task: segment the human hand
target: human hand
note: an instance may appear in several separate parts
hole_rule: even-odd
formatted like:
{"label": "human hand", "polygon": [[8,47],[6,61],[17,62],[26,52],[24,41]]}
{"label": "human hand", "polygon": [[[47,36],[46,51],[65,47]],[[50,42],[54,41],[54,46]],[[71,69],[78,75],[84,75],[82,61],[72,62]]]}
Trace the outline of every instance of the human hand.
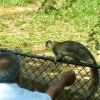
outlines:
{"label": "human hand", "polygon": [[45,92],[49,95],[51,95],[49,96],[53,99],[51,100],[56,100],[62,92],[63,91],[65,86],[69,86],[73,84],[76,79],[76,76],[74,71],[66,71],[68,72],[63,72],[63,75],[62,73],[61,78],[59,82],[50,88]]}
{"label": "human hand", "polygon": [[61,75],[61,77],[60,81],[63,85],[68,86],[72,85],[76,79],[76,75],[74,71],[70,70],[71,71],[65,72]]}

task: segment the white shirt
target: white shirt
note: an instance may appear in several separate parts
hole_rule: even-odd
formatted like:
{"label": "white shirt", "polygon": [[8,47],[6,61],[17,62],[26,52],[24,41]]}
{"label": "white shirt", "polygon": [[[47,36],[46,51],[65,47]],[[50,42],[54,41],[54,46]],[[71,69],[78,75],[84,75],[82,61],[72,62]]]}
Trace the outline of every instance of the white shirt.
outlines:
{"label": "white shirt", "polygon": [[7,84],[3,83],[5,84],[0,83],[0,100],[52,100],[50,96],[49,95],[45,93],[41,93],[36,91],[33,92],[25,89],[24,88],[20,88],[17,84]]}

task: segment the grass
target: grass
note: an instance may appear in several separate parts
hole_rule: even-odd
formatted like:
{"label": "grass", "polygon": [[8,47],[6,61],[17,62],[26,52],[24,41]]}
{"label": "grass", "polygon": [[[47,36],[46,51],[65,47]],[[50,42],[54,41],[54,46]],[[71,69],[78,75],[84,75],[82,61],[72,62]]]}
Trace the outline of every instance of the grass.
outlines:
{"label": "grass", "polygon": [[31,4],[35,2],[35,0],[0,0],[0,8],[5,8],[3,7],[7,8],[5,7],[18,6],[25,6],[29,4]]}
{"label": "grass", "polygon": [[[18,14],[14,14],[4,15],[0,16],[0,45],[1,47],[10,49],[17,50],[25,52],[38,53],[38,51],[36,50],[47,51],[44,45],[46,41],[50,39],[53,40],[63,41],[68,39],[78,41],[89,47],[90,50],[92,50],[93,54],[100,57],[99,49],[100,49],[100,42],[99,42],[100,36],[99,34],[95,34],[95,36],[90,36],[91,30],[91,29],[95,30],[98,28],[94,26],[99,23],[99,17],[98,19],[99,13],[99,0],[76,0],[78,1],[74,2],[72,6],[67,9],[62,6],[58,8],[52,8],[51,10],[51,6],[46,7],[45,11],[44,9],[40,10],[38,13],[32,12],[25,12]],[[38,2],[35,0],[6,0],[0,0],[0,6],[1,8],[13,6],[25,6],[31,4],[29,3],[33,3]],[[97,40],[99,43],[99,44],[96,44],[95,40]],[[95,46],[95,44],[98,48],[98,51]],[[92,38],[91,41],[90,40],[89,42],[90,38]]]}

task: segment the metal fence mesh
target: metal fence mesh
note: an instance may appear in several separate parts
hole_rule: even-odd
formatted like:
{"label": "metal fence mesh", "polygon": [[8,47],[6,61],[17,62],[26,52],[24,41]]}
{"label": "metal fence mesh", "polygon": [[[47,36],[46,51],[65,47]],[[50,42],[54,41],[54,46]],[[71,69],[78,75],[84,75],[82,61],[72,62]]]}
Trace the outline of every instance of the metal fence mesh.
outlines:
{"label": "metal fence mesh", "polygon": [[[65,87],[64,91],[63,92],[58,99],[59,100],[86,100],[82,98],[84,98],[90,93],[92,93],[90,87],[91,89],[90,85],[92,81],[92,78],[90,69],[93,67],[97,68],[99,71],[100,74],[100,66],[96,65],[91,65],[80,63],[75,63],[71,61],[58,62],[56,63],[54,62],[52,57],[41,56],[39,55],[31,54],[27,54],[20,52],[13,51],[20,59],[22,63],[22,82],[21,87],[28,89],[32,91],[37,91],[44,92],[51,86],[58,82],[59,79],[61,75],[63,69],[68,68],[74,70],[77,76],[77,79],[73,85],[69,87]],[[100,100],[100,84],[97,91],[96,90],[95,99],[93,100]],[[1,52],[10,51],[12,50],[10,50],[0,49]]]}

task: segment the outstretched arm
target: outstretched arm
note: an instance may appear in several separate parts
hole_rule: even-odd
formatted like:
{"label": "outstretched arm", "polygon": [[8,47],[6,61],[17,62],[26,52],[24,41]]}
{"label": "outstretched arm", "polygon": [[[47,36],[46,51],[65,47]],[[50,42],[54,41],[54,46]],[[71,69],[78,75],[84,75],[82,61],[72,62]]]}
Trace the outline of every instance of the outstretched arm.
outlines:
{"label": "outstretched arm", "polygon": [[48,89],[46,93],[51,96],[52,100],[56,100],[62,92],[63,91],[65,86],[69,86],[73,84],[76,79],[76,76],[74,71],[67,71],[69,72],[64,72],[61,76],[61,78],[57,84],[53,86],[49,89]]}

